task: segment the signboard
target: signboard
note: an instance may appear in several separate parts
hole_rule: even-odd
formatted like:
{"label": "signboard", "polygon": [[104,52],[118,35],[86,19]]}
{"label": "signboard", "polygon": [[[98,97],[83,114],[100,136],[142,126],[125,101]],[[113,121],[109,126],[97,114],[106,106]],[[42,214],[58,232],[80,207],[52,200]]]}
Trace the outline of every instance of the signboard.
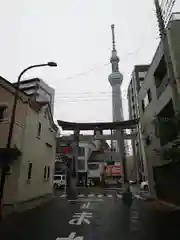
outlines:
{"label": "signboard", "polygon": [[113,176],[119,176],[120,174],[120,166],[118,165],[107,165],[106,168],[107,175],[110,176],[110,175]]}

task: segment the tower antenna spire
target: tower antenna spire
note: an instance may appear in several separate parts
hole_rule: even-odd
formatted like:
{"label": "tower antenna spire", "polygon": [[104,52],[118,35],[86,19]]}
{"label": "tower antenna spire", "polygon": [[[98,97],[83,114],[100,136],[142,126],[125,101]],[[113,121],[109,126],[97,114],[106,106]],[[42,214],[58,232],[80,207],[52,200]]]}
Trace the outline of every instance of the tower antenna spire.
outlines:
{"label": "tower antenna spire", "polygon": [[114,24],[111,25],[112,35],[112,42],[113,50],[117,50],[115,48],[115,34],[114,30],[115,26]]}

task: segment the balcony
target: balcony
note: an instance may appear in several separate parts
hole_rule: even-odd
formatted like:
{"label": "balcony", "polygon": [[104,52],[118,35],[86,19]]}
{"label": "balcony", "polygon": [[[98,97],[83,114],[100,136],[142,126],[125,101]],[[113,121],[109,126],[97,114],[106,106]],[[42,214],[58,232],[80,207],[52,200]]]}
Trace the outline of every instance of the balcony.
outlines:
{"label": "balcony", "polygon": [[165,90],[169,83],[169,79],[167,75],[165,75],[165,76],[162,80],[160,84],[156,89],[157,98],[159,98],[161,95]]}
{"label": "balcony", "polygon": [[177,20],[180,20],[180,13],[178,12],[174,12],[173,14],[172,12],[171,18],[170,16],[169,22]]}

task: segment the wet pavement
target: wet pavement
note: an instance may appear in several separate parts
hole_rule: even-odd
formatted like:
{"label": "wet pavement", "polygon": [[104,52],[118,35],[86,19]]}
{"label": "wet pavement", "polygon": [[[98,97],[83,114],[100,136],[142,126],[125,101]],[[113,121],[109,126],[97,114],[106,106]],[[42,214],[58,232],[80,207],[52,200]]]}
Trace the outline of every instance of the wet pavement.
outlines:
{"label": "wet pavement", "polygon": [[155,208],[153,204],[134,197],[133,203],[130,209],[123,202],[121,197],[121,192],[112,190],[96,192],[87,191],[82,189],[79,193],[78,198],[74,201],[69,200],[60,192],[56,194],[56,198],[50,202],[44,204],[37,208],[14,216],[0,223],[0,239],[11,240],[35,240],[39,239],[46,240],[63,240],[67,239],[72,240],[127,240],[151,240],[180,239],[180,212],[171,212],[161,209]]}

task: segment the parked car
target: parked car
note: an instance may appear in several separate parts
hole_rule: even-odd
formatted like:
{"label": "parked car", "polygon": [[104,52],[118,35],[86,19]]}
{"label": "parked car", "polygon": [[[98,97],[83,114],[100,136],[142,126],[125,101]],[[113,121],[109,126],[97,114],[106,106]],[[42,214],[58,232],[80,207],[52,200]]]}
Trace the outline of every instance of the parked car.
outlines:
{"label": "parked car", "polygon": [[136,184],[137,184],[137,183],[136,179],[135,181],[131,180],[129,182],[131,185]]}
{"label": "parked car", "polygon": [[140,189],[144,191],[148,191],[149,189],[148,181],[143,181],[140,186]]}
{"label": "parked car", "polygon": [[53,184],[54,188],[59,188],[65,186],[66,182],[66,178],[65,175],[55,174],[54,177]]}

